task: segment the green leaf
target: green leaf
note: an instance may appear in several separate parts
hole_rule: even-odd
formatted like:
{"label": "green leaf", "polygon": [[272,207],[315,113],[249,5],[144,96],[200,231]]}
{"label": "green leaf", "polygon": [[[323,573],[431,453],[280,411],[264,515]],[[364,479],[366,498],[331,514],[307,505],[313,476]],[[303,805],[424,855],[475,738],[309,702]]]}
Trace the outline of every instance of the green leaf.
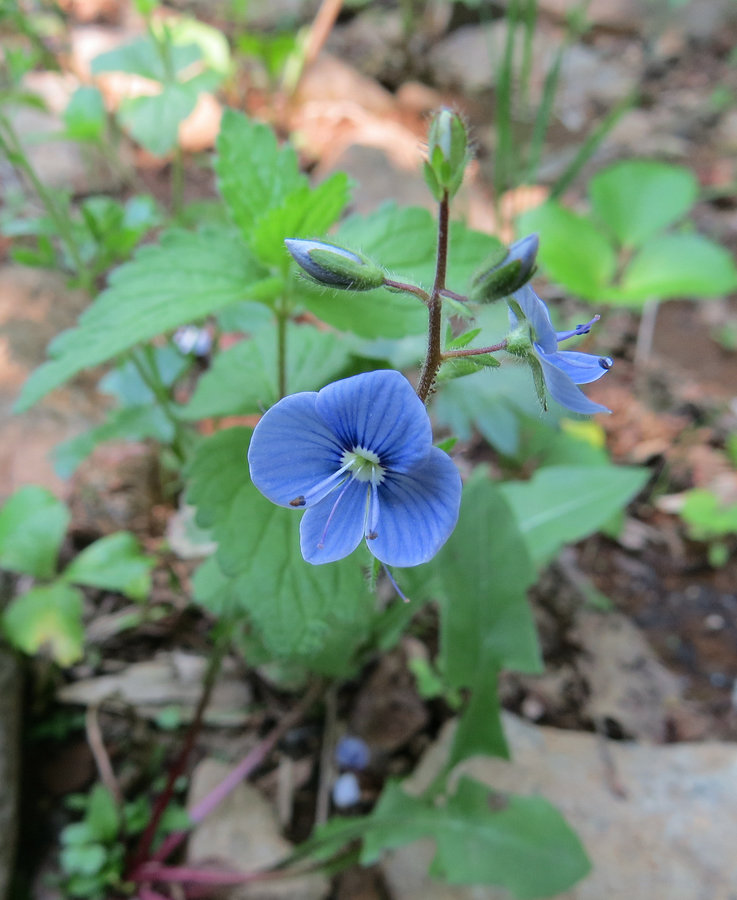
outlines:
{"label": "green leaf", "polygon": [[195,85],[174,83],[165,86],[160,93],[149,96],[145,95],[127,99],[121,105],[119,112],[119,119],[131,136],[148,151],[155,156],[165,156],[177,145],[179,125],[194,110],[200,90]]}
{"label": "green leaf", "polygon": [[[252,339],[242,341],[218,355],[211,369],[203,374],[190,401],[182,411],[182,417],[191,420],[215,416],[253,414],[270,407],[279,398],[276,365],[276,333],[274,329],[261,329]],[[286,334],[287,386],[288,393],[317,390],[340,375],[348,364],[350,353],[338,336],[307,326],[294,325],[289,323]]]}
{"label": "green leaf", "polygon": [[255,223],[270,209],[278,207],[291,192],[307,184],[307,179],[300,173],[296,153],[289,144],[279,148],[275,134],[268,126],[253,121],[231,109],[225,109],[216,146],[217,152],[215,163],[219,191],[228,208],[231,218],[240,229],[245,240],[249,241]]}
{"label": "green leaf", "polygon": [[150,573],[155,561],[141,552],[140,544],[135,536],[128,532],[119,532],[104,537],[91,544],[76,557],[65,570],[62,577],[65,582],[117,591],[134,600],[144,601],[150,592]]}
{"label": "green leaf", "polygon": [[336,173],[313,189],[305,184],[299,186],[287,195],[279,206],[267,210],[258,220],[251,234],[250,245],[257,257],[265,263],[286,269],[291,261],[284,244],[285,238],[308,238],[323,235],[339,217],[350,199],[350,181],[344,173]]}
{"label": "green leaf", "polygon": [[639,159],[620,162],[609,167],[592,178],[589,184],[589,192],[594,212],[611,230],[619,243],[627,247],[639,246],[659,232],[684,217],[696,201],[698,190],[698,181],[689,169],[650,160]]}
{"label": "green leaf", "polygon": [[[162,83],[170,82],[169,74],[160,51],[150,37],[143,37],[97,56],[91,61],[91,73],[95,75],[100,73],[114,71],[135,74]],[[183,46],[170,46],[172,69],[177,74],[202,58],[201,49],[195,43]]]}
{"label": "green leaf", "polygon": [[25,384],[16,406],[18,412],[27,409],[43,396],[82,370],[110,360],[138,344],[185,324],[197,321],[239,300],[258,299],[262,292],[268,292],[271,279],[263,280],[265,274],[231,231],[217,228],[206,228],[195,234],[174,230],[164,234],[159,245],[142,246],[131,261],[121,266],[111,274],[109,286],[81,316],[77,327],[58,336],[49,347],[50,359],[34,372]]}
{"label": "green leaf", "polygon": [[726,535],[737,533],[737,503],[726,504],[721,502],[718,496],[706,489],[693,489],[686,493],[683,507],[680,514],[689,527],[689,536],[696,540],[707,541]]}
{"label": "green leaf", "polygon": [[423,837],[432,837],[436,843],[437,851],[429,873],[451,884],[488,884],[501,885],[523,900],[557,894],[571,886],[589,871],[590,865],[580,841],[557,810],[542,797],[499,796],[477,781],[464,777],[459,782],[456,792],[443,807],[433,807],[403,792],[396,782],[388,782],[369,822],[374,826],[365,837],[361,861],[365,865],[375,862],[383,850],[399,847]]}
{"label": "green leaf", "polygon": [[614,248],[591,220],[551,201],[523,215],[518,222],[520,233],[539,232],[540,244],[537,260],[549,276],[569,290],[587,299],[599,299],[603,291],[610,283],[616,268],[616,256]]}
{"label": "green leaf", "polygon": [[80,86],[72,95],[63,115],[67,137],[81,141],[94,141],[100,139],[104,131],[106,123],[106,113],[102,95],[98,88],[90,86]]}
{"label": "green leaf", "polygon": [[474,684],[471,687],[470,698],[467,706],[460,718],[453,736],[453,741],[447,765],[451,768],[461,761],[476,755],[496,756],[509,759],[509,751],[501,722],[501,708],[498,693],[497,667],[493,663],[480,665]]}
{"label": "green leaf", "polygon": [[18,490],[8,499],[0,511],[0,567],[40,578],[51,578],[55,572],[58,554],[69,523],[70,515],[66,505],[46,489],[33,485],[29,485]]}
{"label": "green leaf", "polygon": [[500,490],[480,473],[465,486],[458,525],[446,544],[430,565],[436,573],[441,587],[441,670],[451,687],[467,687],[476,684],[481,670],[488,672],[489,665],[529,672],[542,671],[535,628],[525,592],[536,580],[536,573],[524,541],[517,528],[514,516]]}
{"label": "green leaf", "polygon": [[[400,208],[390,202],[368,216],[353,216],[343,223],[331,240],[344,246],[357,248],[387,270],[393,279],[430,288],[434,277],[436,246],[436,224],[428,210],[414,207]],[[397,338],[425,332],[427,325],[427,309],[416,297],[382,288],[358,294],[316,288],[303,279],[299,283],[299,293],[305,304],[316,316],[336,328],[368,338],[383,337]],[[468,229],[461,223],[453,223],[450,230],[447,284],[463,287],[470,279],[478,264],[499,242],[488,236]]]}
{"label": "green leaf", "polygon": [[[64,847],[60,853],[60,861],[63,871],[70,874],[74,873],[85,876],[95,875],[101,871],[107,860],[107,854],[105,849],[101,844],[92,843],[78,846],[74,845]],[[71,896],[95,896],[99,891],[101,885],[95,881],[94,883],[98,890],[93,894],[79,894],[76,890]]]}
{"label": "green leaf", "polygon": [[303,663],[317,673],[345,675],[350,669],[356,648],[366,639],[373,617],[373,604],[356,557],[328,565],[312,566],[304,561],[299,550],[299,517],[294,511],[274,506],[259,493],[249,480],[246,458],[250,429],[233,428],[219,432],[201,443],[189,471],[190,481],[188,500],[198,507],[198,525],[211,529],[218,544],[217,560],[222,571],[233,583],[229,584],[213,572],[211,564],[205,563],[208,578],[198,581],[198,600],[230,605],[235,599],[241,612],[248,612],[264,644],[275,659]]}
{"label": "green leaf", "polygon": [[83,652],[82,595],[76,588],[56,581],[50,585],[37,587],[14,599],[4,611],[2,622],[6,637],[17,648],[29,654],[45,650],[59,665],[68,666],[82,658]]}
{"label": "green leaf", "polygon": [[647,469],[606,465],[584,465],[580,466],[548,466],[537,471],[531,480],[524,482],[508,482],[501,485],[500,489],[513,511],[535,564],[539,566],[551,560],[562,546],[583,539],[604,525],[617,511],[621,510],[644,485],[649,477]]}
{"label": "green leaf", "polygon": [[665,235],[651,240],[640,249],[625,271],[619,289],[608,292],[612,300],[619,304],[639,304],[649,299],[716,297],[729,293],[737,288],[737,269],[731,255],[726,249],[698,234],[685,233]]}
{"label": "green leaf", "polygon": [[94,839],[103,843],[111,842],[118,836],[119,824],[118,810],[114,799],[110,791],[103,784],[96,784],[90,793],[85,816],[85,821]]}

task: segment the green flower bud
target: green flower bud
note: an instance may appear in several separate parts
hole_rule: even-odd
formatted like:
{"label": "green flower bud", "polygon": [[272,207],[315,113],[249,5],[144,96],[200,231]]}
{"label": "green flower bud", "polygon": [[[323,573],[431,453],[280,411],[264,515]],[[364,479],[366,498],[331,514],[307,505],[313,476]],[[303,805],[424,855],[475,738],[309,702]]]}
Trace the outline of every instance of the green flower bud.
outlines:
{"label": "green flower bud", "polygon": [[425,179],[436,199],[441,200],[446,191],[449,197],[453,197],[459,188],[462,181],[465,169],[470,157],[466,127],[459,114],[447,108],[443,108],[435,114],[431,123],[428,136],[428,159],[424,165]]}
{"label": "green flower bud", "polygon": [[490,303],[508,296],[523,287],[533,275],[536,267],[535,262],[539,244],[538,234],[532,234],[514,243],[504,257],[500,260],[496,256],[486,263],[472,280],[469,299],[478,303]]}
{"label": "green flower bud", "polygon": [[385,280],[385,274],[375,263],[360,254],[342,247],[321,241],[297,239],[286,239],[285,245],[292,256],[305,273],[317,282],[335,289],[362,291],[370,290],[382,286]]}

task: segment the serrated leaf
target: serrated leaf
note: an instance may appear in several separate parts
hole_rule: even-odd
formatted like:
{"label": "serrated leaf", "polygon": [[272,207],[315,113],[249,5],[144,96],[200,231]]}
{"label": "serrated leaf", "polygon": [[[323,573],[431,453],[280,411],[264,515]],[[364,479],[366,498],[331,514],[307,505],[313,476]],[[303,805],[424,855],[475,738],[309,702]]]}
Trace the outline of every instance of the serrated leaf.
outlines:
{"label": "serrated leaf", "polygon": [[96,541],[76,556],[63,573],[62,579],[66,582],[120,592],[131,599],[138,601],[144,601],[150,592],[150,573],[154,563],[154,559],[143,554],[137,538],[129,532],[119,532],[104,537]]}
{"label": "serrated leaf", "polygon": [[517,528],[514,515],[499,489],[482,475],[477,475],[464,489],[458,526],[431,565],[440,584],[441,634],[440,668],[451,687],[467,687],[476,683],[479,672],[490,665],[530,672],[540,672],[541,665],[535,628],[525,591],[536,581],[536,572],[525,543]]}
{"label": "serrated leaf", "polygon": [[729,293],[737,288],[737,269],[731,255],[726,249],[697,233],[665,235],[651,240],[642,247],[625,270],[620,286],[617,290],[608,292],[611,299],[618,304],[640,304],[649,299],[716,297]]}
{"label": "serrated leaf", "polygon": [[527,482],[506,482],[499,487],[514,512],[518,525],[536,565],[541,565],[551,560],[562,546],[583,539],[601,527],[618,511],[624,508],[630,500],[645,484],[649,476],[647,469],[606,465],[584,465],[580,466],[549,466],[541,469]]}
{"label": "serrated leaf", "polygon": [[300,173],[296,153],[289,144],[279,148],[275,134],[268,126],[253,121],[231,109],[225,109],[216,145],[217,153],[215,165],[219,189],[233,221],[239,228],[245,240],[249,240],[255,223],[270,209],[278,207],[293,190],[307,184],[307,179]]}
{"label": "serrated leaf", "polygon": [[[246,455],[251,431],[243,428],[233,428],[215,434],[200,445],[189,471],[190,485],[188,500],[198,508],[197,524],[211,529],[218,544],[217,559],[222,572],[234,583],[227,587],[231,600],[236,600],[242,612],[248,612],[265,646],[275,659],[302,663],[319,673],[345,675],[358,645],[365,640],[373,615],[373,602],[356,559],[346,559],[330,565],[312,566],[304,561],[299,550],[299,516],[266,500],[249,481]],[[215,586],[200,579],[199,587],[210,600],[218,599],[217,591],[226,589],[221,579]]]}
{"label": "serrated leaf", "polygon": [[373,826],[365,837],[361,859],[364,866],[375,862],[384,850],[400,847],[423,837],[432,837],[436,844],[436,854],[429,873],[451,884],[493,884],[505,887],[517,897],[525,900],[557,894],[572,885],[589,871],[590,864],[578,838],[555,808],[544,798],[500,795],[473,779],[464,776],[459,782],[456,792],[443,807],[434,807],[405,793],[396,782],[388,782],[368,823]]}
{"label": "serrated leaf", "polygon": [[264,273],[231,231],[217,228],[206,228],[196,233],[173,230],[164,234],[159,245],[142,246],[132,260],[112,272],[109,286],[81,316],[77,327],[59,335],[49,346],[50,359],[30,376],[16,405],[18,411],[25,410],[46,394],[82,370],[109,360],[143,342],[185,324],[197,321],[242,299],[258,299],[261,292],[268,291],[271,279],[264,280]]}
{"label": "serrated leaf", "polygon": [[66,505],[47,490],[34,484],[18,489],[7,501],[0,510],[0,567],[40,578],[49,578],[55,573],[57,557],[69,523],[70,515]]}
{"label": "serrated leaf", "polygon": [[[390,202],[368,216],[353,216],[341,225],[333,239],[339,244],[356,248],[387,270],[391,278],[430,288],[434,277],[436,246],[436,224],[428,210],[414,207],[400,208]],[[427,326],[427,309],[417,298],[382,288],[357,294],[316,288],[301,279],[298,290],[306,306],[321,319],[336,328],[368,338],[383,337],[397,338],[424,332]],[[464,287],[481,261],[499,241],[469,229],[461,223],[452,223],[450,231],[447,285]]]}
{"label": "serrated leaf", "polygon": [[2,622],[7,639],[17,648],[29,654],[45,651],[61,666],[71,665],[82,657],[84,632],[82,622],[82,596],[78,589],[56,581],[51,585],[35,587],[12,601],[3,613]]}
{"label": "serrated leaf", "polygon": [[652,160],[638,159],[616,163],[593,177],[588,186],[594,212],[611,230],[620,244],[631,247],[639,246],[648,239],[685,216],[696,201],[698,190],[698,181],[689,169]]}
{"label": "serrated leaf", "polygon": [[[190,420],[216,416],[252,414],[267,409],[278,400],[278,375],[276,365],[276,329],[261,329],[252,339],[242,341],[218,355],[211,369],[203,374],[189,403],[181,411],[182,418]],[[337,335],[307,326],[294,325],[290,323],[286,332],[287,362],[286,380],[288,393],[317,390],[338,376],[346,367],[351,354]]]}
{"label": "serrated leaf", "polygon": [[189,83],[182,84],[174,83],[165,86],[159,94],[145,95],[127,99],[122,103],[118,115],[123,126],[138,143],[155,156],[164,156],[174,148],[178,141],[179,126],[195,108],[199,93],[198,87]]}
{"label": "serrated leaf", "polygon": [[576,214],[554,202],[550,201],[520,217],[518,224],[520,233],[538,232],[541,238],[537,260],[549,276],[569,290],[587,299],[598,299],[614,277],[616,266],[616,254],[611,244],[590,219]]}
{"label": "serrated leaf", "polygon": [[285,238],[309,238],[323,235],[339,217],[348,202],[350,194],[348,177],[343,173],[336,173],[313,189],[306,185],[300,185],[289,194],[278,207],[267,210],[257,221],[250,238],[250,247],[261,261],[275,266],[288,267],[290,258],[284,244]]}

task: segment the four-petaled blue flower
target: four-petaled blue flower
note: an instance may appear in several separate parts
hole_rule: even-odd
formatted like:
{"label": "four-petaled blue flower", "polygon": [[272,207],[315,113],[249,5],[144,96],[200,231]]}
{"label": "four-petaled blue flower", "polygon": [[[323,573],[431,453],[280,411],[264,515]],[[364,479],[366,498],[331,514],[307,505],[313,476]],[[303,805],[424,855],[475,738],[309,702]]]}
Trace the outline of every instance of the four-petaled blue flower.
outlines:
{"label": "four-petaled blue flower", "polygon": [[[552,397],[561,405],[575,412],[586,414],[601,412],[611,412],[608,408],[587,398],[576,385],[590,383],[599,379],[611,368],[613,361],[608,357],[601,357],[577,351],[560,351],[557,344],[574,336],[587,333],[599,317],[595,317],[589,322],[578,326],[572,331],[556,332],[552,324],[547,306],[528,284],[512,295],[530,325],[534,356],[540,363],[545,384]],[[520,323],[514,309],[509,309],[511,328],[516,328]]]}
{"label": "four-petaled blue flower", "polygon": [[395,370],[380,370],[337,381],[316,392],[299,393],[285,397],[267,411],[254,430],[248,454],[252,482],[270,501],[285,507],[307,509],[299,527],[303,559],[314,564],[333,562],[350,554],[365,537],[371,553],[386,565],[405,567],[421,564],[433,557],[452,532],[458,518],[462,482],[453,461],[441,450],[432,446],[431,424],[424,406],[405,377]]}

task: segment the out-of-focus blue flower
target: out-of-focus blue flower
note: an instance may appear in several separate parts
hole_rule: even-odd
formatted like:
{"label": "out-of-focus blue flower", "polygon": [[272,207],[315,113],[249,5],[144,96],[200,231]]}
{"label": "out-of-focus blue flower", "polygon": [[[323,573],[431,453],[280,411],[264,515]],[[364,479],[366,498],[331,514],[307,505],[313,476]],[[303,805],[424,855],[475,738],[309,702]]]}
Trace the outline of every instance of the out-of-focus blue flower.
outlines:
{"label": "out-of-focus blue flower", "polygon": [[353,772],[348,772],[340,775],[333,784],[332,795],[333,802],[337,808],[342,809],[356,805],[360,801],[361,795],[360,785],[356,776]]}
{"label": "out-of-focus blue flower", "polygon": [[384,370],[361,374],[332,383],[318,392],[304,392],[285,397],[268,410],[254,430],[248,454],[252,482],[269,500],[284,507],[307,509],[300,525],[301,551],[305,560],[314,564],[333,562],[350,554],[365,536],[371,554],[387,565],[406,567],[422,564],[434,556],[452,532],[458,517],[462,483],[456,467],[446,453],[432,446],[432,431],[427,412],[406,378],[397,371]]}
{"label": "out-of-focus blue flower", "polygon": [[340,738],[335,749],[335,761],[340,768],[362,771],[368,766],[371,754],[368,745],[360,737],[347,735]]}
{"label": "out-of-focus blue flower", "polygon": [[[528,284],[513,294],[514,300],[529,324],[533,355],[540,365],[544,382],[551,396],[561,405],[575,412],[586,414],[601,412],[611,412],[608,408],[587,398],[576,385],[591,383],[602,377],[612,367],[613,359],[575,351],[558,350],[558,345],[571,337],[588,333],[592,325],[598,320],[598,316],[570,331],[556,332],[552,324],[547,306]],[[509,315],[512,328],[518,328],[521,323],[516,311],[510,306]]]}

